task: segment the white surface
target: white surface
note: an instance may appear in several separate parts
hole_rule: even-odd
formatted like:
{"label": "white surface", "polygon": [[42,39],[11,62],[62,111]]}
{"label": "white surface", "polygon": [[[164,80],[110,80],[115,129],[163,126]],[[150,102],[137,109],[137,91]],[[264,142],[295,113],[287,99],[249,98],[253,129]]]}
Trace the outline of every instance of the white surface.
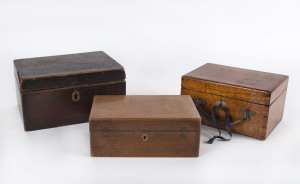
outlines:
{"label": "white surface", "polygon": [[[300,149],[299,97],[300,23],[300,2],[284,0],[280,1],[269,0],[245,1],[236,0],[218,1],[176,1],[172,0],[168,1],[155,0],[149,1],[87,1],[63,1],[59,0],[39,1],[26,1],[0,0],[0,82],[1,86],[0,115],[0,184],[15,183],[46,184],[61,183],[172,183],[299,183]],[[88,124],[77,125],[24,133],[22,122],[19,116],[16,102],[12,59],[94,51],[103,50],[123,65],[127,73],[127,94],[180,94],[180,79],[182,75],[205,63],[210,62],[269,72],[285,74],[290,76],[285,112],[283,120],[265,142],[235,134],[232,141],[226,143],[216,142],[212,145],[204,144],[206,140],[216,133],[214,129],[202,127],[200,157],[196,158],[91,158],[89,152],[89,141]]]}

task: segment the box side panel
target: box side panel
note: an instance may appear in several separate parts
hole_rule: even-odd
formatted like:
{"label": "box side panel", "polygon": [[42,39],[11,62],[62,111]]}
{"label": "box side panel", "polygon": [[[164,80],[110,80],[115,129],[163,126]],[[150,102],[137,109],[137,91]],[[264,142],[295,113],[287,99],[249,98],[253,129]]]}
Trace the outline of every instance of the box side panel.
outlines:
{"label": "box side panel", "polygon": [[15,81],[16,91],[16,95],[18,108],[20,115],[21,119],[24,120],[23,117],[23,108],[22,99],[23,97],[21,92],[20,92],[18,84],[17,79]]}
{"label": "box side panel", "polygon": [[271,96],[271,101],[270,99],[271,105],[278,97],[279,99],[279,97],[283,92],[287,90],[289,78],[287,76],[286,80],[285,80],[278,86],[273,90]]}
{"label": "box side panel", "polygon": [[[91,156],[98,157],[197,157],[199,154],[200,131],[186,132],[185,131],[179,132],[149,132],[145,131],[139,132],[123,132],[101,131],[90,131]],[[144,138],[147,137],[147,140]]]}
{"label": "box side panel", "polygon": [[[89,115],[94,95],[126,95],[126,84],[124,80],[120,82],[110,83],[105,84],[76,87],[59,89],[38,91],[28,92],[23,93],[23,113],[25,130],[28,131],[43,129],[79,123],[88,122]],[[73,94],[74,94],[76,94],[76,98],[74,102]],[[76,99],[78,100],[76,103]]]}
{"label": "box side panel", "polygon": [[283,115],[285,102],[286,96],[287,91],[284,91],[272,104],[270,107],[269,112],[268,122],[267,129],[267,137],[279,123],[282,119]]}
{"label": "box side panel", "polygon": [[236,99],[244,101],[251,102],[264,105],[269,105],[270,101],[271,93],[266,91],[262,91],[253,89],[245,88],[241,86],[237,86],[221,83],[194,78],[183,76],[181,80],[181,84],[182,88],[190,90],[197,91],[214,95],[218,95],[218,96]]}
{"label": "box side panel", "polygon": [[[243,118],[245,116],[239,112],[243,109],[248,110],[255,112],[255,116],[252,116],[247,120],[241,123],[231,126],[231,131],[237,133],[262,140],[266,139],[266,133],[268,116],[269,106],[256,104],[238,100],[233,99],[205,93],[197,92],[192,90],[182,89],[181,92],[182,95],[190,95],[194,99],[202,99],[206,101],[205,105],[203,105],[203,109],[207,114],[211,115],[212,107],[216,105],[216,102],[221,100],[227,104],[227,107],[231,116],[231,121],[235,121]],[[217,117],[220,121],[224,122],[225,116],[224,112],[221,110],[217,112]],[[210,122],[206,119],[201,114],[203,124],[208,126],[217,127]],[[221,126],[217,126],[218,128],[225,129],[225,127]]]}

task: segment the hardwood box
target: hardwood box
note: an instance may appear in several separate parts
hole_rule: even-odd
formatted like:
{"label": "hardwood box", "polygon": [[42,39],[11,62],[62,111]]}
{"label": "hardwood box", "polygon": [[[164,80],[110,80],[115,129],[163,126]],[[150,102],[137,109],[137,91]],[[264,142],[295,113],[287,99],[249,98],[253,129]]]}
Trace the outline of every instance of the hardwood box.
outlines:
{"label": "hardwood box", "polygon": [[[191,95],[195,102],[203,120],[204,125],[225,129],[224,125],[220,124],[215,125],[211,122],[212,110],[213,106],[222,106],[229,111],[231,123],[230,129],[234,132],[262,140],[265,140],[272,131],[281,120],[283,116],[284,107],[288,83],[288,76],[262,72],[214,64],[208,63],[183,76],[181,82],[181,95]],[[225,122],[225,114],[221,109],[217,109],[215,115],[215,117],[221,122]],[[231,122],[242,120],[239,124],[235,124]]]}
{"label": "hardwood box", "polygon": [[105,96],[95,96],[89,120],[91,156],[112,157],[197,157],[199,153],[200,129],[201,119],[193,102],[190,96],[183,96],[179,95],[173,96],[127,96],[114,95]]}
{"label": "hardwood box", "polygon": [[125,95],[126,91],[125,72],[123,67],[104,52],[95,52],[55,56],[24,59],[18,59],[14,61],[17,95],[19,110],[24,123],[24,127],[25,131],[29,131],[55,127],[74,124],[88,122],[91,107],[94,95]]}

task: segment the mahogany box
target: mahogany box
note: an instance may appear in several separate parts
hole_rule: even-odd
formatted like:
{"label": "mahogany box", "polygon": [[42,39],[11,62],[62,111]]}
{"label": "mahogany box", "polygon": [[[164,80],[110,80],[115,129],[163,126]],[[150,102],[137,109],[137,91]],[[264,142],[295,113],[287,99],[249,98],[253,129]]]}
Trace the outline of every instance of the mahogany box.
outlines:
{"label": "mahogany box", "polygon": [[189,157],[197,157],[199,153],[200,129],[201,119],[192,99],[189,95],[183,96],[179,95],[173,96],[137,96],[106,95],[102,96],[95,96],[89,120],[91,156],[98,157]]}
{"label": "mahogany box", "polygon": [[[288,83],[289,76],[244,69],[208,63],[181,77],[181,95],[191,95],[203,120],[203,124],[221,129],[227,130],[258,139],[265,140],[272,131],[281,120],[283,116],[284,107]],[[230,126],[226,126],[227,118]],[[228,114],[228,119],[225,115]]]}
{"label": "mahogany box", "polygon": [[103,51],[95,52],[34,58],[14,60],[15,76],[16,80],[17,98],[20,113],[24,123],[24,127],[25,131],[29,131],[55,127],[86,122],[88,122],[91,107],[94,95],[125,95],[126,91],[125,74],[124,68],[118,63]]}

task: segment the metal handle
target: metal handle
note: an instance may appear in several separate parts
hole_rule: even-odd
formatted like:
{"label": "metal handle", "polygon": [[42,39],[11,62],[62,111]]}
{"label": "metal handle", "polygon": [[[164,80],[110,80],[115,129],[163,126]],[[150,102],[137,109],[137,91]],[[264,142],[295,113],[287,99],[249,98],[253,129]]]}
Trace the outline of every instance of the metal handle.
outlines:
{"label": "metal handle", "polygon": [[[246,120],[251,116],[255,116],[255,112],[253,112],[247,109],[242,109],[241,112],[244,116],[242,119],[232,122],[229,121],[230,116],[229,111],[226,107],[227,107],[227,104],[221,100],[222,101],[217,101],[215,106],[212,109],[212,117],[205,112],[202,108],[202,104],[203,105],[207,102],[201,99],[196,99],[194,101],[197,108],[202,117],[213,123],[215,125],[224,126],[230,137],[229,138],[225,138],[221,136],[221,132],[218,128],[219,135],[218,136],[214,136],[207,142],[210,144],[212,144],[216,138],[217,139],[224,141],[228,141],[231,140],[232,135],[230,127],[232,125],[240,123]],[[220,109],[224,111],[225,115],[225,122],[223,123],[217,120],[216,117],[216,110],[219,109]]]}
{"label": "metal handle", "polygon": [[[206,104],[206,101],[201,99],[195,99],[194,102],[199,112],[202,116],[204,118],[210,122],[213,123],[213,119],[212,116],[211,116],[203,110],[202,106]],[[251,116],[255,116],[256,113],[247,109],[244,109],[240,110],[241,114],[245,116],[241,119],[233,122],[230,122],[230,125],[234,125],[242,122],[242,121],[246,120]],[[222,107],[225,108],[227,107],[227,104],[225,102],[221,101],[217,101],[216,104],[216,105],[220,105],[220,103]],[[218,120],[216,120],[217,125],[222,126],[224,126],[224,123]]]}

